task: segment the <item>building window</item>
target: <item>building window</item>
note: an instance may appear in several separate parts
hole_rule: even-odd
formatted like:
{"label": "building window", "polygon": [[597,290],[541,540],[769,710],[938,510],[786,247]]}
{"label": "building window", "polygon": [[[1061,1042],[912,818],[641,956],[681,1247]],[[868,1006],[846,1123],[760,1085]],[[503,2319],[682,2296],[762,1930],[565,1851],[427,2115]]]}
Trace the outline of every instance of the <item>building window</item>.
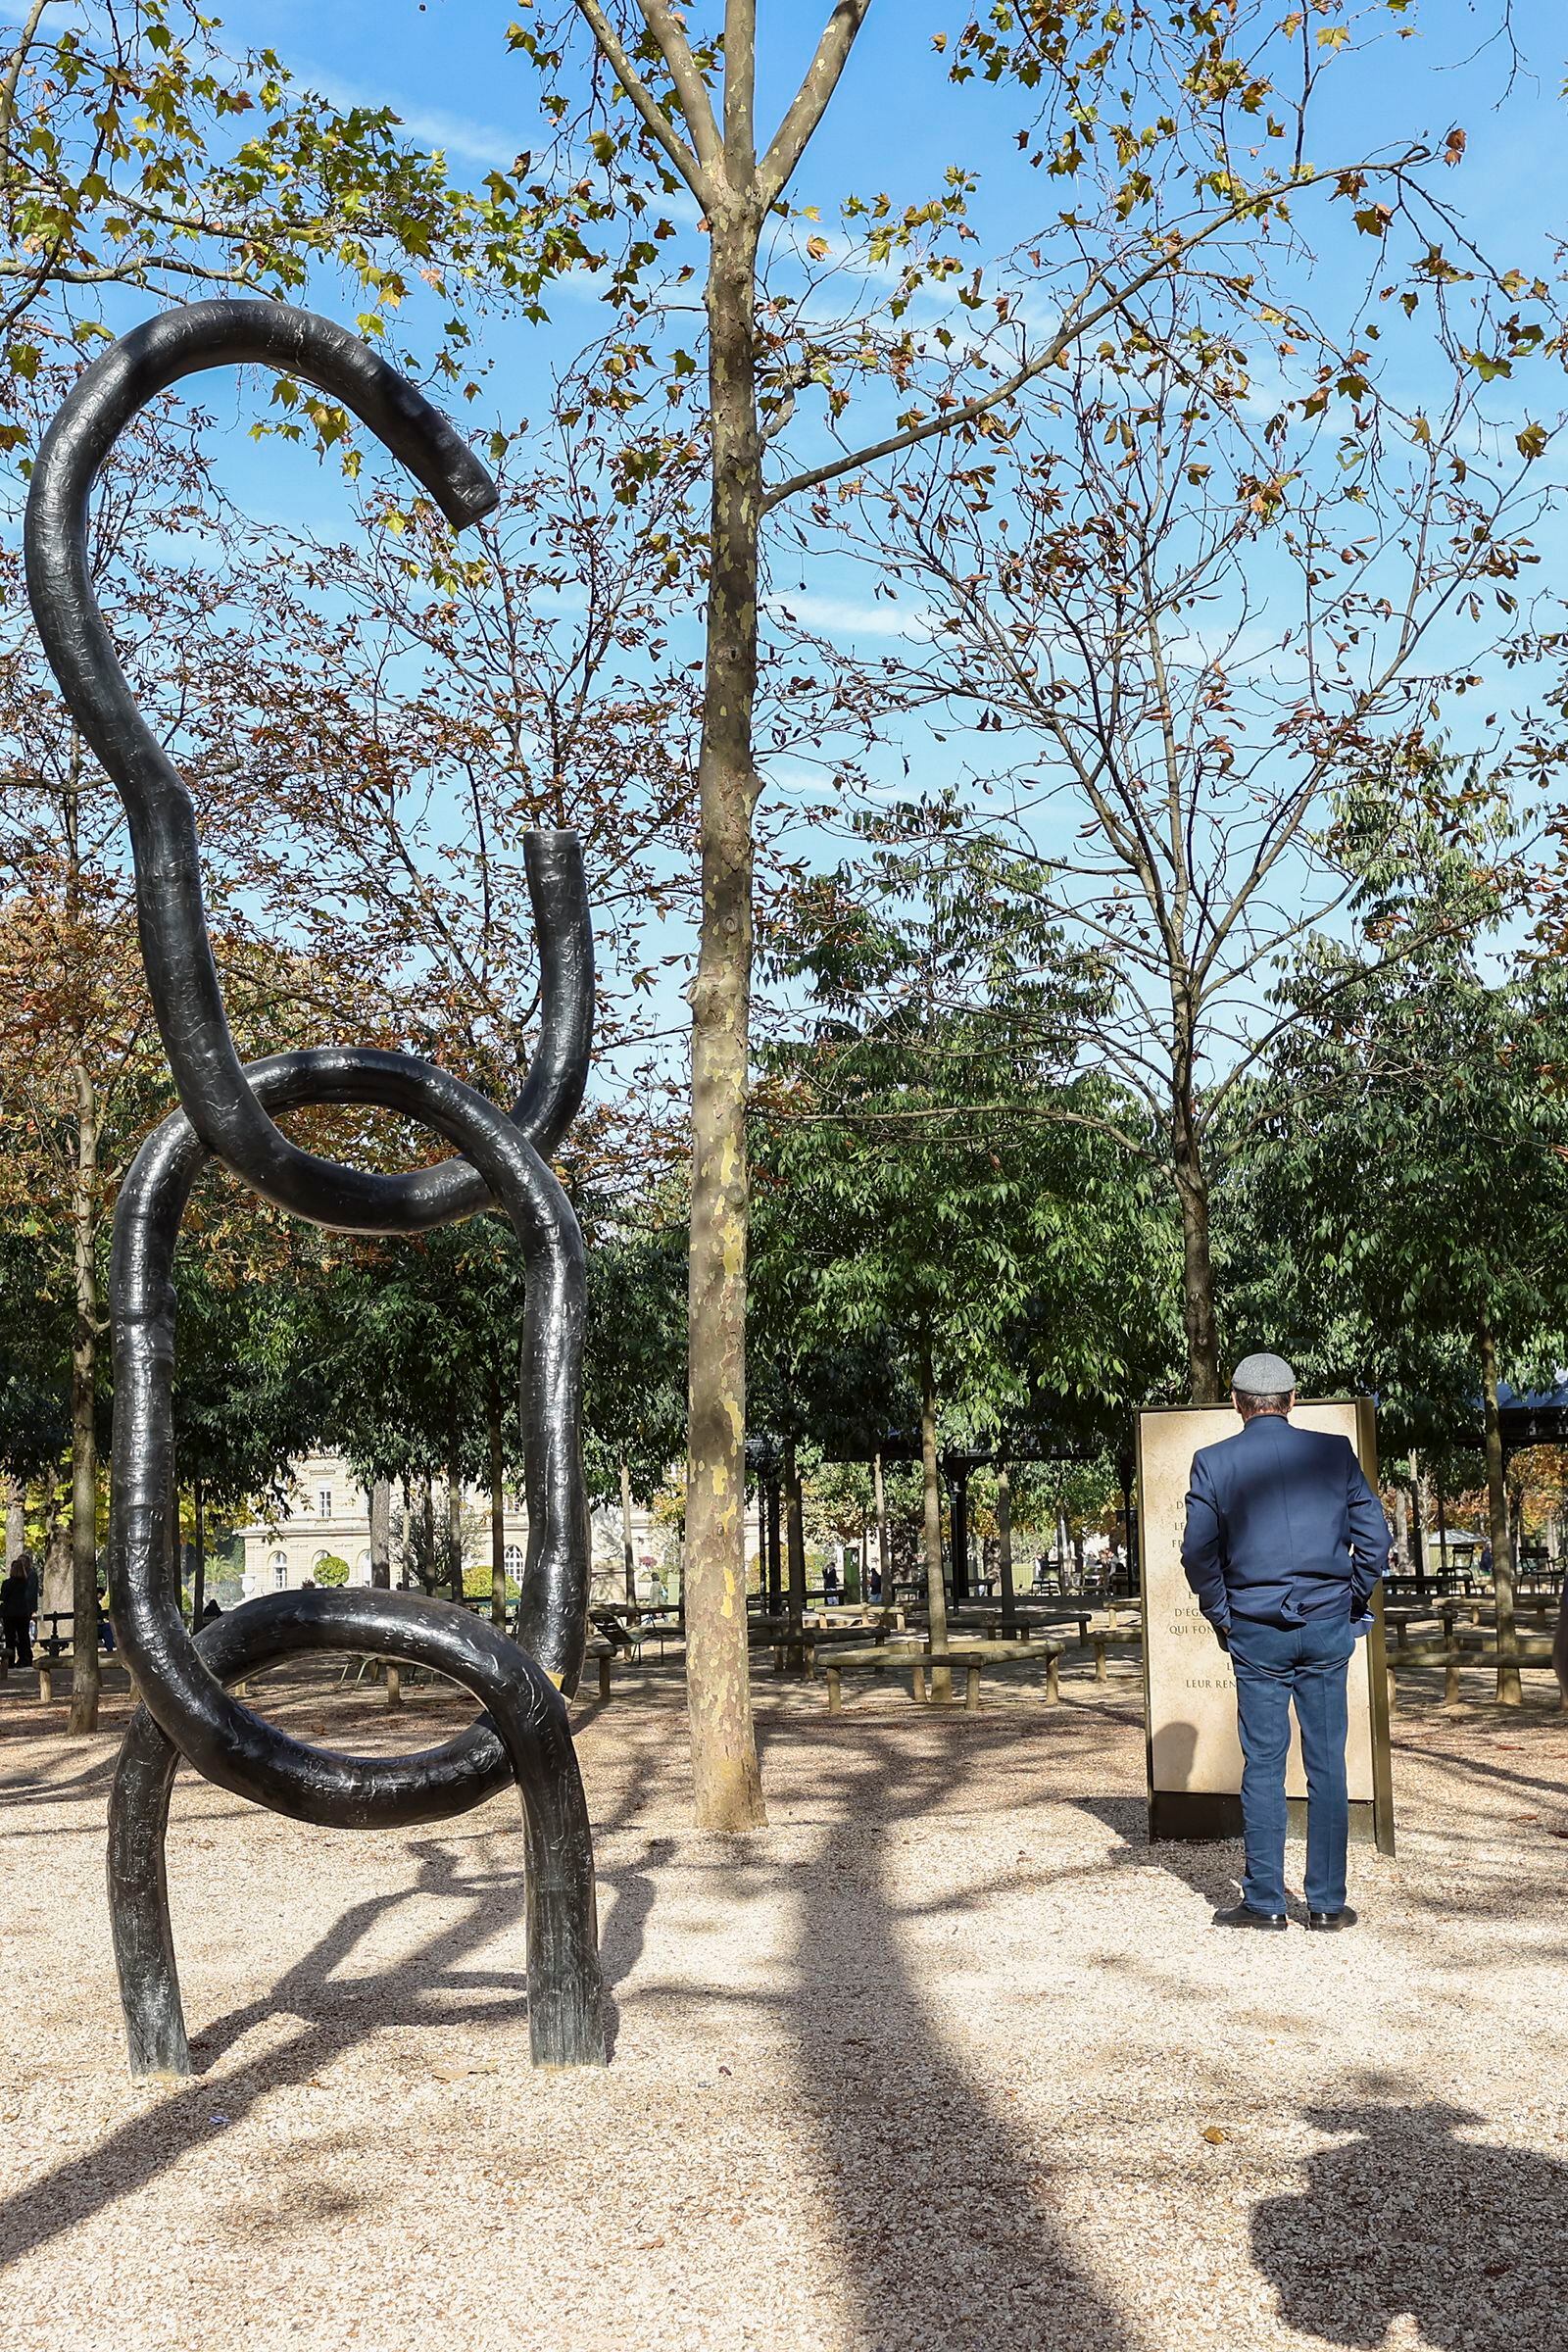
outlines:
{"label": "building window", "polygon": [[318,1488],[318,1516],[328,1520],[332,1515],[333,1493],[330,1486],[322,1486]]}
{"label": "building window", "polygon": [[358,1580],[361,1584],[368,1586],[372,1581],[372,1555],[368,1549],[364,1549],[359,1552],[357,1564]]}
{"label": "building window", "polygon": [[273,1587],[277,1590],[285,1590],[287,1583],[287,1565],[286,1554],[279,1552],[272,1554],[270,1565]]}
{"label": "building window", "polygon": [[524,1555],[521,1547],[512,1543],[504,1547],[504,1568],[508,1579],[520,1583],[524,1562]]}

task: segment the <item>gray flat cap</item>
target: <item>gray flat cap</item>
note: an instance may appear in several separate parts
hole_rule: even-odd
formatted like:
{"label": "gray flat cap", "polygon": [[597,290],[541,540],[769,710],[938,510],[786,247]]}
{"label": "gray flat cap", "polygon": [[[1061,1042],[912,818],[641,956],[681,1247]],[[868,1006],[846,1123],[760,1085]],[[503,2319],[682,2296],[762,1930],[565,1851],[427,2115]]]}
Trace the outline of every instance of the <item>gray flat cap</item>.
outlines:
{"label": "gray flat cap", "polygon": [[1236,1367],[1232,1377],[1232,1389],[1245,1396],[1284,1396],[1293,1393],[1298,1385],[1294,1368],[1281,1356],[1266,1350],[1247,1355]]}

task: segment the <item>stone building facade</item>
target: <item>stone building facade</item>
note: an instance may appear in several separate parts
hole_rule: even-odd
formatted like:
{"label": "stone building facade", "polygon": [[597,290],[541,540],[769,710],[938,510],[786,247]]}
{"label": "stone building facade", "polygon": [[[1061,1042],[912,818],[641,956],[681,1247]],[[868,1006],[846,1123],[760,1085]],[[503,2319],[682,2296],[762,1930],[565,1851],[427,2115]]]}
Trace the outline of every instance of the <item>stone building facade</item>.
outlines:
{"label": "stone building facade", "polygon": [[[339,1455],[311,1453],[296,1464],[285,1506],[243,1527],[245,1598],[309,1583],[323,1560],[333,1556],[348,1563],[350,1583],[368,1585],[371,1582],[370,1497]],[[631,1534],[639,1599],[674,1598],[679,1589],[679,1544],[676,1530],[640,1505],[633,1505]],[[599,1510],[592,1515],[593,1600],[618,1601],[626,1592],[620,1511]],[[519,1577],[525,1554],[528,1521],[520,1495],[508,1495],[504,1536],[509,1576]],[[489,1494],[473,1488],[464,1494],[465,1510],[479,1520],[469,1553],[469,1566],[490,1564]],[[394,1583],[402,1501],[401,1490],[394,1490],[392,1509]],[[756,1527],[748,1518],[748,1553],[757,1550]],[[436,1509],[444,1511],[446,1496],[438,1487]]]}

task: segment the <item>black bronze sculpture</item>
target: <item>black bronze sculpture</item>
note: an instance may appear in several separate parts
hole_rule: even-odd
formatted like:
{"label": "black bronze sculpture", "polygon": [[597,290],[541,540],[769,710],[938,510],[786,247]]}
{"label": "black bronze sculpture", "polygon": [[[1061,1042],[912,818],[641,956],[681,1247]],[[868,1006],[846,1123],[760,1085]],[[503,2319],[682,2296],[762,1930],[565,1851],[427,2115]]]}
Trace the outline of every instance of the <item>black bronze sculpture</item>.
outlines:
{"label": "black bronze sculpture", "polygon": [[[122,796],[130,821],[141,943],[157,1016],[182,1106],[148,1138],[126,1178],[116,1212],[111,1286],[116,1392],[110,1552],[110,1598],[120,1643],[143,1696],[125,1740],[111,1800],[108,1891],[133,2074],[190,2072],[167,1898],[164,1852],[170,1793],[180,1757],[229,1790],[293,1817],[337,1827],[396,1827],[456,1816],[514,1780],[523,1802],[530,2043],[536,2065],[605,2062],[591,1836],[564,1698],[575,1689],[584,1647],[589,1551],[579,1421],[584,1287],[581,1234],[547,1159],[581,1103],[592,1033],[592,945],[580,853],[571,833],[530,835],[525,859],[542,964],[540,1048],[510,1115],[437,1068],[406,1054],[336,1046],[242,1065],[228,1026],[206,925],[193,807],[179,775],[137,710],[92,591],[87,551],[88,501],[98,469],[135,412],[181,376],[217,366],[263,363],[308,380],[350,409],[404,462],[459,528],[495,505],[495,485],[444,417],[352,334],[314,315],[262,302],[210,302],[161,315],[114,345],[76,382],[40,450],[27,506],[25,548],[29,597],[45,649],[74,718]],[[377,1234],[420,1232],[499,1203],[520,1237],[526,1268],[521,1402],[529,1532],[516,1642],[452,1604],[379,1590],[307,1590],[255,1598],[190,1636],[179,1608],[171,1399],[174,1355],[173,1253],[189,1190],[212,1155],[269,1200],[323,1227]],[[225,1686],[294,1651],[352,1649],[430,1666],[473,1692],[486,1711],[461,1736],[423,1753],[357,1759],[293,1740],[231,1696]],[[313,1155],[287,1140],[270,1114],[309,1103],[349,1102],[400,1110],[438,1133],[463,1155],[402,1176],[369,1173]]]}

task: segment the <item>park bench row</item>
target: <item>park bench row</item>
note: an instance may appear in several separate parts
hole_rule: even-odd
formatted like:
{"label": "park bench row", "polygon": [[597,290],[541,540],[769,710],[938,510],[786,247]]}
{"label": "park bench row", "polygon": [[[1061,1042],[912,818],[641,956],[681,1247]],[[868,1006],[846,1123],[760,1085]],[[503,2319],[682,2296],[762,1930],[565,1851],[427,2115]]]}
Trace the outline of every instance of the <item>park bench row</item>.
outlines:
{"label": "park bench row", "polygon": [[844,1674],[908,1673],[916,1703],[926,1700],[928,1677],[962,1672],[965,1711],[978,1709],[981,1673],[991,1667],[1024,1663],[1046,1667],[1045,1705],[1058,1702],[1060,1658],[1072,1647],[1089,1647],[1093,1650],[1095,1681],[1105,1682],[1109,1647],[1141,1641],[1140,1628],[1125,1625],[1087,1629],[1078,1643],[1048,1634],[1037,1638],[957,1640],[937,1650],[922,1642],[883,1640],[870,1646],[830,1645],[821,1649],[820,1662],[826,1684],[828,1713],[842,1713]]}
{"label": "park bench row", "polygon": [[[1517,1632],[1510,1645],[1500,1648],[1494,1631],[1478,1624],[1446,1624],[1428,1638],[1411,1639],[1408,1626],[1400,1627],[1395,1645],[1386,1652],[1388,1692],[1391,1711],[1396,1703],[1396,1668],[1442,1665],[1445,1670],[1445,1705],[1456,1705],[1461,1697],[1461,1671],[1466,1665],[1494,1671],[1504,1666],[1552,1668],[1554,1643],[1551,1634]],[[1568,1707],[1568,1690],[1562,1691],[1563,1704]]]}

